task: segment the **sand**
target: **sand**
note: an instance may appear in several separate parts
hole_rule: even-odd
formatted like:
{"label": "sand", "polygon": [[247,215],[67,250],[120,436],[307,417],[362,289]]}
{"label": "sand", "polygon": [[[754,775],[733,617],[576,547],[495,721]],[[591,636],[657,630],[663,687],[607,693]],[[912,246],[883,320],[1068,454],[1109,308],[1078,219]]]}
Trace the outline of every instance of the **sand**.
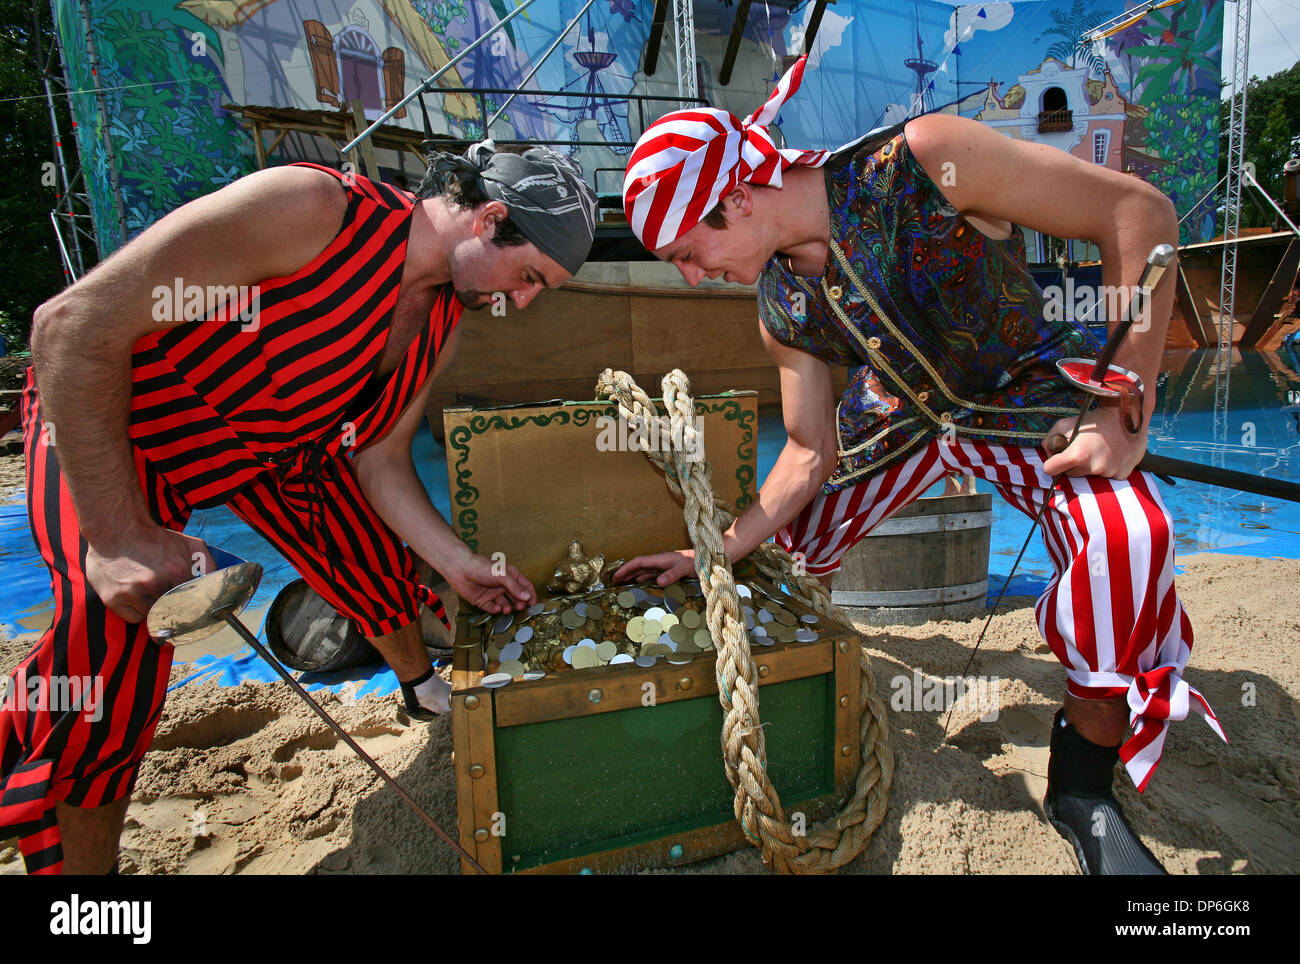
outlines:
{"label": "sand", "polygon": [[[457,873],[453,855],[283,684],[188,685],[170,696],[151,749],[144,759],[122,842],[122,870],[128,873]],[[1143,796],[1122,781],[1120,796],[1136,830],[1173,874],[1300,873],[1300,621],[1293,604],[1300,562],[1204,554],[1186,557],[1179,587],[1197,633],[1187,677],[1214,705],[1233,743],[1224,746],[1198,717],[1174,724],[1161,768]],[[993,703],[959,705],[945,742],[941,714],[923,709],[890,713],[897,768],[887,816],[865,853],[842,873],[1078,873],[1071,850],[1041,817],[1049,724],[1062,692],[1064,674],[1037,634],[1029,598],[1005,601],[970,674],[998,680],[995,719],[980,721]],[[389,697],[356,699],[328,695],[325,707],[451,832],[457,818],[450,721],[412,722]],[[873,659],[880,695],[889,701],[917,668],[930,678],[960,675],[982,624],[979,619],[883,630],[860,626]],[[756,851],[750,850],[674,870],[681,873],[765,873]],[[5,642],[0,657],[6,672],[31,643],[28,637]],[[13,850],[0,853],[9,872],[20,870]]]}

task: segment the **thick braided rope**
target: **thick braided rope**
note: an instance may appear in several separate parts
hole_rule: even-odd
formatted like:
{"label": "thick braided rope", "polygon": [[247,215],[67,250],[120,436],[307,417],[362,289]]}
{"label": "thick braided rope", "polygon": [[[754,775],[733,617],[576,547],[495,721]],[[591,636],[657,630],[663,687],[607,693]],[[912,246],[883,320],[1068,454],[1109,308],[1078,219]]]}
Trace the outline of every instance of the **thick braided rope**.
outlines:
{"label": "thick braided rope", "polygon": [[[729,508],[713,494],[710,467],[695,429],[695,411],[686,376],[676,369],[663,378],[663,398],[671,420],[671,438],[682,443],[666,453],[647,451],[646,456],[663,471],[672,495],[682,504],[699,576],[706,595],[706,620],[717,645],[715,668],[724,718],[722,741],[725,774],[735,791],[735,815],[748,839],[760,848],[764,861],[779,872],[820,873],[841,867],[862,852],[884,817],[893,770],[884,703],[877,695],[866,650],[860,650],[859,725],[862,764],[855,781],[854,793],[833,823],[809,836],[796,835],[767,776],[765,743],[759,715],[758,680],[731,568],[723,549],[722,534],[734,520]],[[851,623],[818,580],[798,571],[790,555],[773,543],[763,543],[750,557],[761,571],[828,620],[852,630]],[[628,374],[606,369],[597,383],[597,397],[610,396],[633,431],[659,417],[653,403]],[[698,453],[699,460],[687,460],[686,453]]]}

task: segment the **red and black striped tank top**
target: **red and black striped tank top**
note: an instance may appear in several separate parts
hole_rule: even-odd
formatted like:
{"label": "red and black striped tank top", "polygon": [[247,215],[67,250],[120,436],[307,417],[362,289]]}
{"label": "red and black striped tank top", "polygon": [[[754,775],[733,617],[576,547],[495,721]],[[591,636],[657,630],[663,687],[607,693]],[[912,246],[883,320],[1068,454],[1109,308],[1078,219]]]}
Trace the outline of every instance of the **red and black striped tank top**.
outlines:
{"label": "red and black striped tank top", "polygon": [[[399,291],[414,201],[406,194],[379,182],[312,164],[302,164],[336,176],[347,194],[347,210],[338,234],[318,256],[292,275],[270,278],[234,297],[204,320],[161,330],[139,339],[133,347],[130,437],[193,508],[221,504],[270,465],[286,468],[305,451],[336,457],[384,436],[431,373],[437,355],[464,310],[448,284],[438,290],[429,322],[415,337],[376,397],[366,390],[383,353]],[[174,298],[191,295],[178,280]]]}

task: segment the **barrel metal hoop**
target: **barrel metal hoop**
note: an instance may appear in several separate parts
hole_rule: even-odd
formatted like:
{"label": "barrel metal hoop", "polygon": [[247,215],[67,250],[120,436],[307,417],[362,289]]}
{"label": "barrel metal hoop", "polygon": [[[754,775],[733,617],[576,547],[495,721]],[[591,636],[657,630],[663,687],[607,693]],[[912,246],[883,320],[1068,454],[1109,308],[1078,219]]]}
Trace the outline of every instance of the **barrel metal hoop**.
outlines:
{"label": "barrel metal hoop", "polygon": [[889,519],[879,524],[868,534],[866,538],[944,531],[953,531],[990,527],[992,519],[991,510],[976,512],[962,512]]}
{"label": "barrel metal hoop", "polygon": [[985,578],[978,581],[960,585],[910,590],[872,591],[856,591],[836,590],[832,591],[832,600],[837,605],[855,607],[895,607],[929,605],[965,601],[987,595],[989,581]]}

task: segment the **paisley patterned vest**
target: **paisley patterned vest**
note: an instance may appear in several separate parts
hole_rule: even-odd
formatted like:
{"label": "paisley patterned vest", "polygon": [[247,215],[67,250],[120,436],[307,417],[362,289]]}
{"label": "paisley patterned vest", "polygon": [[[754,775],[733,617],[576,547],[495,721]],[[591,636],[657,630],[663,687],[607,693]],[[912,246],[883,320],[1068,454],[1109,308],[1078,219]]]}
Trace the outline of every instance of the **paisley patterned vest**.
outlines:
{"label": "paisley patterned vest", "polygon": [[1007,241],[992,240],[961,217],[910,153],[901,125],[846,146],[824,167],[832,228],[827,270],[821,279],[793,275],[774,257],[758,281],[759,311],[764,326],[778,342],[850,369],[848,388],[837,408],[839,463],[824,489],[829,493],[854,484],[937,436],[1036,446],[1056,419],[1078,412],[1078,402],[1054,367],[1058,358],[1096,354],[1095,339],[1073,321],[1046,322],[1043,295],[1027,270],[1022,233],[1014,227]]}

